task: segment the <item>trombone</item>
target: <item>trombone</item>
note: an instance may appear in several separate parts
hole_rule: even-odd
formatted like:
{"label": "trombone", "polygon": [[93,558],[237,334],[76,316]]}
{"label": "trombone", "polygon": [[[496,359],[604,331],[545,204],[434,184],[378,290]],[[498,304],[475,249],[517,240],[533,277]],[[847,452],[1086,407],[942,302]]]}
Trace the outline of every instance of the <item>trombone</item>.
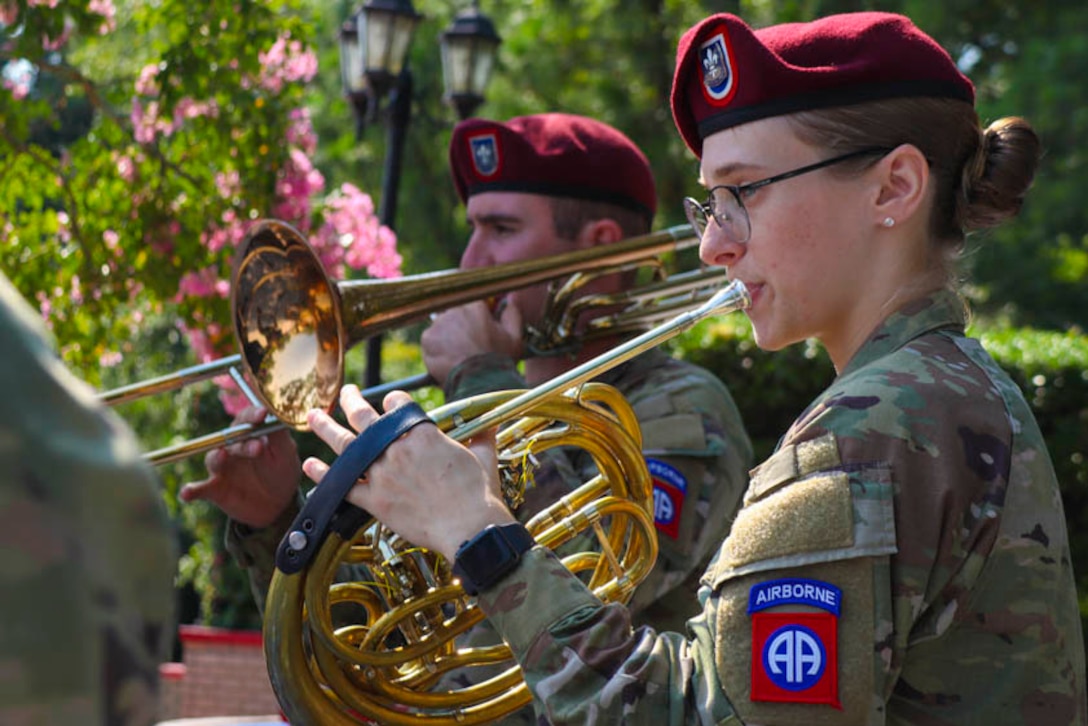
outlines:
{"label": "trombone", "polygon": [[[679,225],[609,245],[485,268],[432,272],[391,280],[331,281],[304,236],[289,224],[275,220],[260,220],[251,227],[236,254],[231,277],[231,318],[239,353],[164,376],[101,393],[99,398],[110,407],[219,376],[230,375],[249,399],[271,411],[263,424],[239,424],[146,454],[147,461],[159,465],[287,427],[306,431],[305,414],[311,408],[333,409],[343,382],[345,351],[368,337],[406,325],[437,312],[532,285],[570,278],[553,292],[547,329],[532,332],[531,354],[558,354],[587,339],[644,330],[665,317],[703,304],[725,281],[724,269],[704,269],[666,277],[661,256],[698,245],[690,225]],[[575,297],[575,292],[594,277],[648,266],[653,270],[654,282],[619,295]],[[364,390],[363,395],[376,402],[394,389],[415,390],[432,382],[427,373]],[[588,310],[598,307],[614,310],[620,310],[590,321],[581,337],[575,341],[574,323]]]}

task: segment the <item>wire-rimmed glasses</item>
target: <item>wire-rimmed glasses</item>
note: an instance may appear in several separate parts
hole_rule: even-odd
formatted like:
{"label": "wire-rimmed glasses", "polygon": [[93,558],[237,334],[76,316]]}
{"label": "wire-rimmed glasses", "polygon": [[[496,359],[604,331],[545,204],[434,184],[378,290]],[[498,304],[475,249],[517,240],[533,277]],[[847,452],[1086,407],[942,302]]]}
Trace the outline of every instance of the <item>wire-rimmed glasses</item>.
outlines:
{"label": "wire-rimmed glasses", "polygon": [[833,164],[870,154],[887,154],[893,149],[885,147],[868,147],[824,160],[754,182],[742,185],[717,185],[709,189],[706,201],[701,202],[689,196],[683,200],[685,215],[698,236],[702,239],[711,217],[732,240],[745,244],[751,236],[751,223],[743,198],[756,190],[774,183],[824,168]]}

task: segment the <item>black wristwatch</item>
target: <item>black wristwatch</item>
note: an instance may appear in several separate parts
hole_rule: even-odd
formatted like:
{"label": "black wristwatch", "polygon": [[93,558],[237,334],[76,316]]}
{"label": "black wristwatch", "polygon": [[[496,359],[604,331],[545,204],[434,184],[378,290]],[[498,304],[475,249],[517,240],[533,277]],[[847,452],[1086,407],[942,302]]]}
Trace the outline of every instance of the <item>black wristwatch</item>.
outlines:
{"label": "black wristwatch", "polygon": [[502,525],[490,525],[458,548],[452,572],[459,578],[466,593],[472,597],[497,583],[515,568],[522,555],[534,545],[535,541],[527,529],[520,522]]}

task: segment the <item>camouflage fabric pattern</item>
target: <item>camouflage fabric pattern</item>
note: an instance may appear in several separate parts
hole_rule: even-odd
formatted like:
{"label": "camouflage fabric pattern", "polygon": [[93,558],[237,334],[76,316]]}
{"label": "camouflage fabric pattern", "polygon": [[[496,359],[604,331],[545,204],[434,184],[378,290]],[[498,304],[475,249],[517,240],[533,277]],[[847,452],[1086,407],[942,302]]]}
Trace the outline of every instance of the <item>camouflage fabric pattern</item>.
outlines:
{"label": "camouflage fabric pattern", "polygon": [[[516,651],[544,722],[559,724],[592,723],[662,724],[713,723],[836,724],[1086,724],[1085,662],[1064,517],[1053,470],[1041,434],[1021,393],[976,342],[963,336],[963,307],[954,295],[944,292],[919,300],[888,317],[826,391],[796,420],[773,456],[754,470],[742,510],[701,583],[702,614],[689,624],[688,637],[633,628],[626,608],[600,605],[548,552],[536,547],[513,574],[479,599],[491,622]],[[748,599],[763,586],[790,578],[835,585],[843,592],[837,634],[835,703],[769,699],[754,691],[768,665],[753,642],[756,630]],[[790,619],[811,615],[815,607],[779,604],[771,614]]]}
{"label": "camouflage fabric pattern", "polygon": [[6,726],[78,725],[143,726],[157,720],[158,665],[168,656],[175,624],[173,579],[177,556],[154,473],[143,461],[135,438],[116,416],[103,410],[91,390],[64,368],[47,341],[40,318],[20,297],[8,280],[0,275],[0,374],[8,391],[0,400],[0,587],[0,722]]}

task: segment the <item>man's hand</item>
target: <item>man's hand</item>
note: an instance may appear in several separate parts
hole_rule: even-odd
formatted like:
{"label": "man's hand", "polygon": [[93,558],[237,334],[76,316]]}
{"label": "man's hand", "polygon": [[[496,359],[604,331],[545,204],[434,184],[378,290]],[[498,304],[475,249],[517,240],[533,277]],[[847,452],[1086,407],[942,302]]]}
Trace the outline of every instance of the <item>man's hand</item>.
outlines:
{"label": "man's hand", "polygon": [[448,310],[436,316],[421,338],[421,348],[425,365],[429,373],[440,385],[444,385],[452,369],[472,356],[488,353],[497,353],[505,355],[518,362],[523,354],[523,340],[522,317],[515,305],[507,305],[497,321],[485,302],[478,301]]}
{"label": "man's hand", "polygon": [[[204,480],[185,484],[178,494],[182,501],[207,500],[216,505],[234,520],[255,528],[265,527],[273,523],[288,507],[296,495],[299,485],[301,468],[296,445],[287,430],[282,430],[210,451],[204,458],[209,477]],[[268,411],[262,407],[248,407],[234,419],[234,424],[247,423],[259,424],[264,421]]]}

